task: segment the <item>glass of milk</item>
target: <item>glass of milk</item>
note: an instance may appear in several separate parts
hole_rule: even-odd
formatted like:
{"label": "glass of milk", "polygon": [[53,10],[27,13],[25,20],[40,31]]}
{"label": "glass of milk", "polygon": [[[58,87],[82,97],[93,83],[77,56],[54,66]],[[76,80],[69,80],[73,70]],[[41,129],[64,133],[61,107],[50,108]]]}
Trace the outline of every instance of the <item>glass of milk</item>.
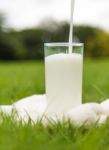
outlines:
{"label": "glass of milk", "polygon": [[44,44],[45,60],[45,74],[46,90],[46,94],[48,106],[46,111],[47,115],[55,115],[57,116],[66,114],[66,112],[82,103],[82,78],[83,54],[83,44],[81,43],[73,43],[72,46],[72,52],[70,51],[69,53],[69,43],[46,43]]}

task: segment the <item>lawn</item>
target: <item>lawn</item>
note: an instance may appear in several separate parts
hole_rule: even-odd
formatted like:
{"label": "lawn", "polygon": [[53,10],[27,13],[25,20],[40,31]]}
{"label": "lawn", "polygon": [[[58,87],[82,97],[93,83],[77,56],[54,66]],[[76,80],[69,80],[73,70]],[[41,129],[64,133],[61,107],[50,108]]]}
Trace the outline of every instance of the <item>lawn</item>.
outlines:
{"label": "lawn", "polygon": [[[52,123],[45,127],[39,122],[33,127],[29,124],[24,126],[21,124],[17,124],[11,121],[11,119],[5,117],[3,124],[0,124],[0,150],[58,150],[104,150],[109,150],[109,123],[107,123],[101,127],[97,127],[94,125],[88,129],[83,127],[77,128],[72,125],[69,121],[65,122],[57,123],[52,124]],[[9,62],[5,63],[1,62],[0,65],[0,104],[10,104],[24,97],[34,94],[45,93],[44,74],[44,66],[43,62]],[[105,99],[109,97],[109,70],[108,72],[109,64],[109,59],[103,59],[101,60],[85,60],[84,65],[84,73],[83,71],[84,76],[83,81],[83,102],[100,102]]]}

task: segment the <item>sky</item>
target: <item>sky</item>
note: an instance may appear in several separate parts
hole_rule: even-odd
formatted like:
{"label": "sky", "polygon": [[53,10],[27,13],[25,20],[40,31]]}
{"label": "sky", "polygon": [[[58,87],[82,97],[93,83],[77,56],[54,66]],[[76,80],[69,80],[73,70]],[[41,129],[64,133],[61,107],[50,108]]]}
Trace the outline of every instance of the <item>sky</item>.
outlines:
{"label": "sky", "polygon": [[[67,20],[65,21],[70,21],[70,0],[0,0],[0,12],[4,13],[6,17],[7,23],[8,26],[14,28],[18,29],[29,28],[36,26],[43,20],[45,20],[48,18],[50,18],[58,21],[62,21]],[[75,4],[74,19],[74,23],[77,24],[89,24],[91,25],[100,27],[108,31],[109,31],[109,0],[74,0],[76,1]]]}

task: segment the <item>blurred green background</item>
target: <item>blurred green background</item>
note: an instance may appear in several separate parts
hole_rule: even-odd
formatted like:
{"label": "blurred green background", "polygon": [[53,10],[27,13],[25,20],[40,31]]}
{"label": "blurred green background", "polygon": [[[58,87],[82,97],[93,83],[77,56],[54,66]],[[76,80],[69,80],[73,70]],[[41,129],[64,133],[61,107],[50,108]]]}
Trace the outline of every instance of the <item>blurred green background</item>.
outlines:
{"label": "blurred green background", "polygon": [[[44,45],[43,47],[44,42],[66,42],[68,41],[69,33],[69,23],[67,22],[58,22],[51,20],[47,21],[44,25],[44,23],[39,26],[32,28],[28,29],[24,29],[17,31],[13,29],[5,28],[4,29],[5,20],[2,14],[0,16],[0,60],[34,60],[43,59],[43,55],[44,51],[43,50]],[[93,58],[108,57],[109,55],[109,33],[105,31],[102,29],[90,26],[80,25],[76,26],[74,26],[74,41],[77,42],[83,42],[85,46],[84,52],[84,56],[86,57]]]}
{"label": "blurred green background", "polygon": [[[44,22],[38,26],[33,28],[18,30],[7,28],[6,29],[5,24],[6,20],[2,13],[0,16],[0,104],[9,104],[22,98],[34,94],[41,94],[45,93],[44,69],[44,42],[67,42],[69,34],[69,23],[64,21],[62,22],[58,22],[51,20]],[[83,25],[74,26],[74,41],[79,42],[83,42],[85,47],[84,48],[84,61],[83,84],[83,102],[88,102],[90,101],[95,102],[95,101],[99,102],[109,97],[109,83],[108,85],[109,77],[109,73],[108,69],[109,63],[109,33],[100,28],[89,26]]]}

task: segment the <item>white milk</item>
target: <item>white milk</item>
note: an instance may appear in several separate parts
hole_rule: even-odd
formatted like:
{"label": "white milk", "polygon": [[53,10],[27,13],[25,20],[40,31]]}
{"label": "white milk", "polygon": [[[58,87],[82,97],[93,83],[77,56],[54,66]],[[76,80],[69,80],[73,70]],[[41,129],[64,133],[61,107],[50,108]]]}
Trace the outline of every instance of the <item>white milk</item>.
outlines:
{"label": "white milk", "polygon": [[47,110],[48,114],[54,114],[59,116],[59,114],[63,115],[64,114],[69,110],[76,106],[80,105],[81,104],[82,94],[82,56],[81,54],[71,53],[73,54],[69,54],[59,53],[61,54],[56,54],[48,56],[45,59],[45,65],[46,83],[46,92],[48,104]]}
{"label": "white milk", "polygon": [[70,13],[71,11],[70,20],[70,25],[69,38],[69,53],[72,53],[73,49],[72,45],[73,41],[73,22],[74,10],[75,0],[71,0],[71,8]]}

